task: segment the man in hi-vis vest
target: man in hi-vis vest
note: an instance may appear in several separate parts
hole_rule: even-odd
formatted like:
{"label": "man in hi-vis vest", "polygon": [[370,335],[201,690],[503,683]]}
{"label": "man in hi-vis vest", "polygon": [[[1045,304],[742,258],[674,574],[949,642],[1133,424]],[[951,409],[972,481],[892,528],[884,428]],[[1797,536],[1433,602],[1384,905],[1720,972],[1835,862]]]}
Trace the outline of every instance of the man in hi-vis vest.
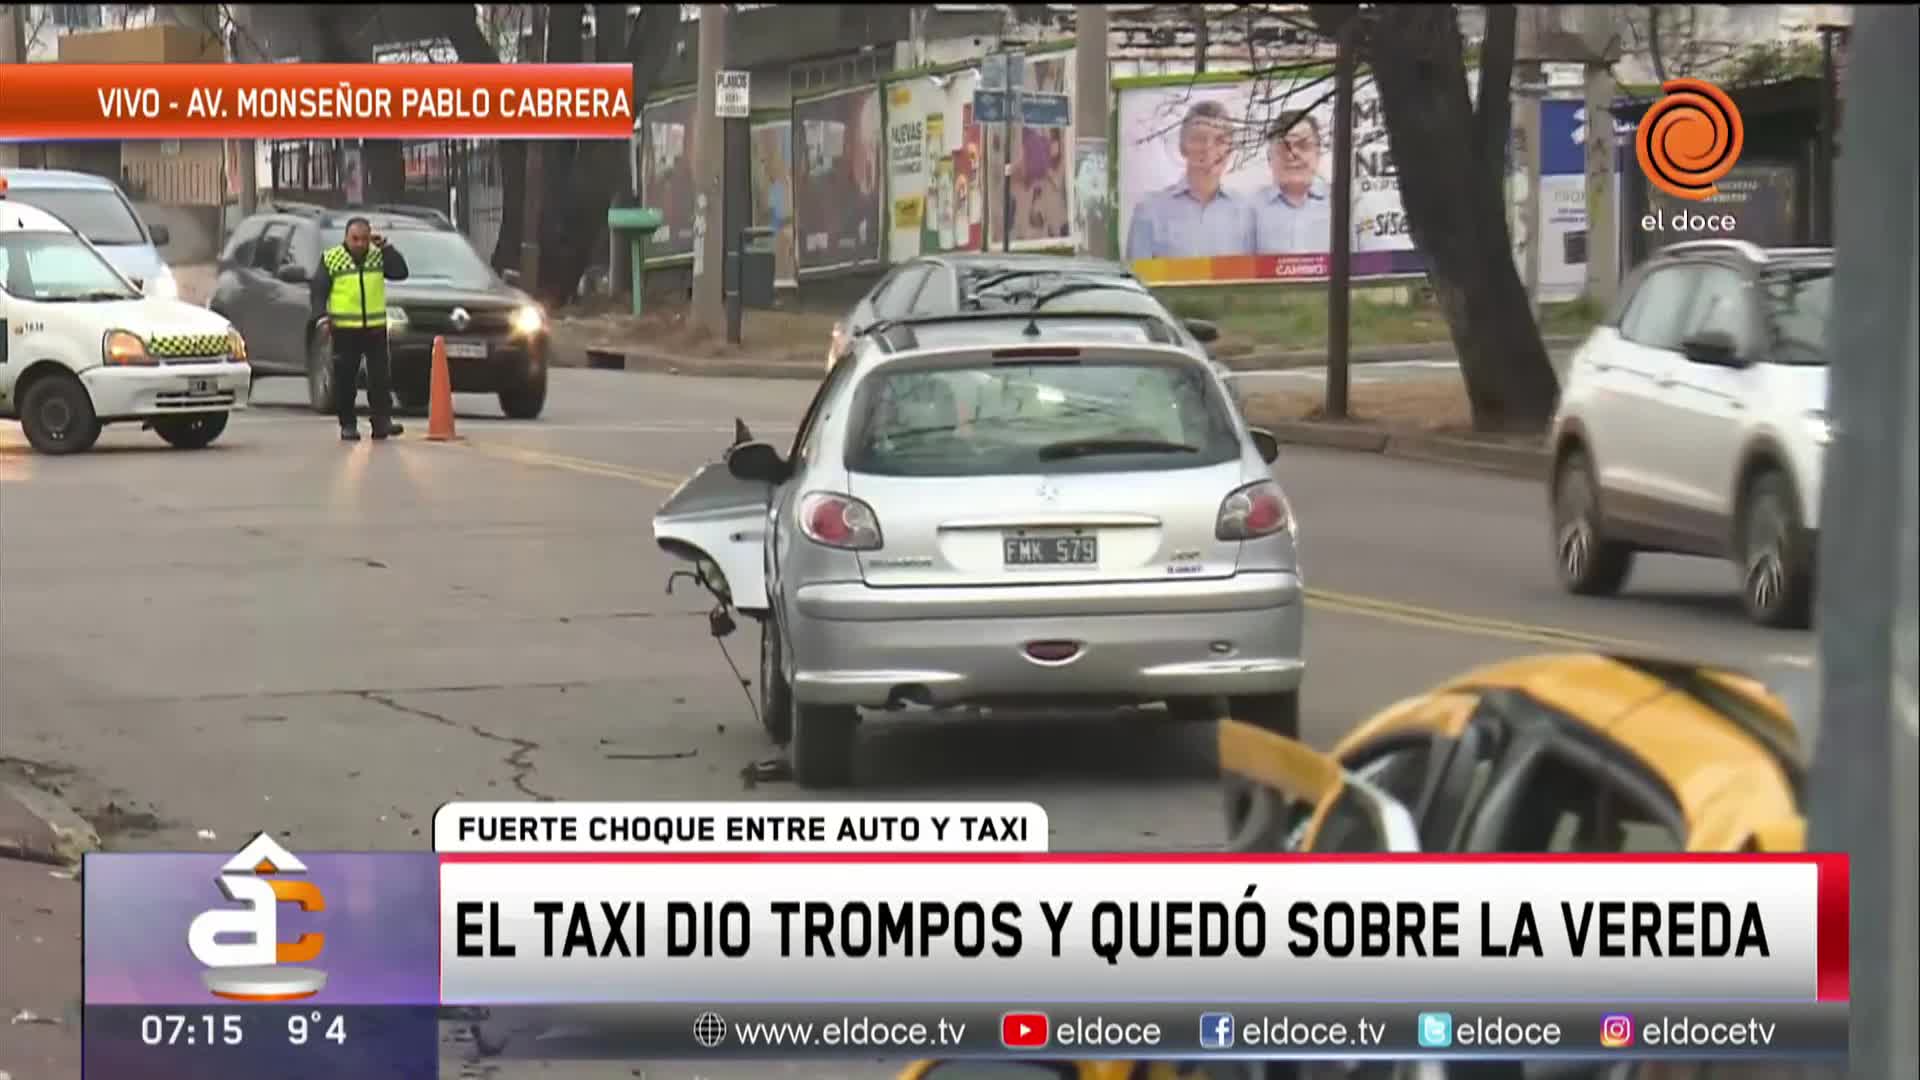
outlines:
{"label": "man in hi-vis vest", "polygon": [[359,441],[356,417],[357,374],[364,359],[373,439],[379,440],[402,433],[403,427],[391,420],[390,359],[388,350],[385,282],[405,280],[409,273],[404,257],[386,238],[373,232],[368,219],[354,216],[347,224],[344,242],[323,252],[320,273],[314,278],[314,294],[322,301],[330,327],[334,399],[342,441]]}

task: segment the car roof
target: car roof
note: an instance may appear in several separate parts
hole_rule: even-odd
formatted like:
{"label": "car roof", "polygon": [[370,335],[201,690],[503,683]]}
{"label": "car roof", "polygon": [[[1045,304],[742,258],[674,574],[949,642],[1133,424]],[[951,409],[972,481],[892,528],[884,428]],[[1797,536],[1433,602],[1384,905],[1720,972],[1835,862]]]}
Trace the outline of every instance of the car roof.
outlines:
{"label": "car roof", "polygon": [[1570,723],[1619,748],[1661,781],[1678,805],[1688,828],[1690,849],[1720,849],[1742,842],[1754,828],[1799,818],[1798,792],[1805,773],[1805,742],[1783,703],[1755,678],[1728,669],[1625,656],[1583,653],[1530,656],[1497,663],[1462,674],[1429,692],[1391,705],[1349,734],[1334,751],[1343,760],[1380,740],[1419,732],[1455,737],[1464,729],[1480,696],[1494,691],[1516,691]]}
{"label": "car roof", "polygon": [[1710,238],[1682,242],[1666,246],[1655,254],[1658,259],[1697,257],[1702,255],[1733,257],[1761,266],[1776,264],[1819,265],[1832,266],[1834,250],[1830,247],[1802,246],[1784,246],[1766,247],[1742,240],[1727,238]]}
{"label": "car roof", "polygon": [[1055,271],[1064,273],[1103,274],[1133,276],[1124,264],[1111,260],[1073,256],[1032,253],[951,253],[928,257],[928,261],[946,263],[966,273],[988,273],[1004,270],[1022,270]]}
{"label": "car roof", "polygon": [[58,216],[23,202],[0,198],[0,233],[29,232],[54,232],[77,235],[76,231]]}
{"label": "car roof", "polygon": [[89,173],[66,170],[8,168],[0,171],[0,176],[4,176],[10,186],[22,190],[82,189],[91,190],[117,190],[118,185],[110,179]]}
{"label": "car roof", "polygon": [[435,231],[457,231],[448,217],[436,209],[403,204],[361,204],[338,207],[288,200],[276,200],[266,206],[258,216],[290,217],[313,223],[323,228],[342,228],[354,217],[366,217],[371,224],[393,231],[412,229]]}

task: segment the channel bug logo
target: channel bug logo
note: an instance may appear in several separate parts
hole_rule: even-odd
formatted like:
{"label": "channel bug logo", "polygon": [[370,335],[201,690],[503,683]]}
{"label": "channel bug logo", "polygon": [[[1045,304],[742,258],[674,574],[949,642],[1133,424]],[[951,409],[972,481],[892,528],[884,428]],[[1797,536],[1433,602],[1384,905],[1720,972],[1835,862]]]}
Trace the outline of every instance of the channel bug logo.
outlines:
{"label": "channel bug logo", "polygon": [[234,1001],[279,1002],[310,998],[325,986],[326,974],[315,968],[296,966],[316,960],[325,945],[323,933],[306,932],[289,945],[278,941],[278,904],[289,903],[311,913],[326,910],[324,895],[310,881],[286,879],[278,875],[305,874],[307,866],[262,832],[224,865],[216,881],[227,899],[247,905],[242,909],[222,907],[204,911],[191,922],[187,935],[189,951],[207,969],[201,977],[213,995]]}
{"label": "channel bug logo", "polygon": [[1744,145],[1744,125],[1739,109],[1722,89],[1699,79],[1676,79],[1663,83],[1664,96],[1647,110],[1639,123],[1635,138],[1636,155],[1643,173],[1656,188],[1676,198],[1702,202],[1718,194],[1717,181],[1725,177],[1739,159]]}

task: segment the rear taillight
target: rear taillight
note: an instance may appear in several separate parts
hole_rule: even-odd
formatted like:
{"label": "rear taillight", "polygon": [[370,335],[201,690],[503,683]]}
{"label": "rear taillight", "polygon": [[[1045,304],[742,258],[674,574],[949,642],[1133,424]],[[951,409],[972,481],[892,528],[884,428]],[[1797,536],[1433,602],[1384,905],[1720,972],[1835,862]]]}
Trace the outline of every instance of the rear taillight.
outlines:
{"label": "rear taillight", "polygon": [[1223,540],[1245,540],[1269,535],[1289,529],[1291,522],[1290,510],[1279,485],[1271,479],[1250,484],[1231,493],[1221,504],[1216,523],[1216,538]]}
{"label": "rear taillight", "polygon": [[882,545],[882,536],[878,520],[871,507],[859,499],[844,495],[825,493],[811,493],[803,498],[799,507],[799,519],[803,534],[812,542],[836,549],[859,551],[879,549]]}

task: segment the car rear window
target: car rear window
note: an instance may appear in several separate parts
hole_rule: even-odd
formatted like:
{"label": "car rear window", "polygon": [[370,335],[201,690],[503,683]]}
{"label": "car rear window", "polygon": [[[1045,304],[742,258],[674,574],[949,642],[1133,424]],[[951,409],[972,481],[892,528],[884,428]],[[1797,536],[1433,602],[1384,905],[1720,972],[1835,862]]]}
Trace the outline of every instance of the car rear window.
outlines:
{"label": "car rear window", "polygon": [[144,231],[126,203],[117,192],[106,189],[69,189],[15,188],[9,196],[56,215],[94,244],[117,245],[134,245],[147,243]]}
{"label": "car rear window", "polygon": [[1078,361],[976,361],[940,367],[877,371],[864,380],[856,398],[847,452],[847,467],[854,472],[898,476],[963,476],[1163,470],[1219,464],[1240,454],[1238,435],[1209,374],[1199,362],[1103,359]]}

